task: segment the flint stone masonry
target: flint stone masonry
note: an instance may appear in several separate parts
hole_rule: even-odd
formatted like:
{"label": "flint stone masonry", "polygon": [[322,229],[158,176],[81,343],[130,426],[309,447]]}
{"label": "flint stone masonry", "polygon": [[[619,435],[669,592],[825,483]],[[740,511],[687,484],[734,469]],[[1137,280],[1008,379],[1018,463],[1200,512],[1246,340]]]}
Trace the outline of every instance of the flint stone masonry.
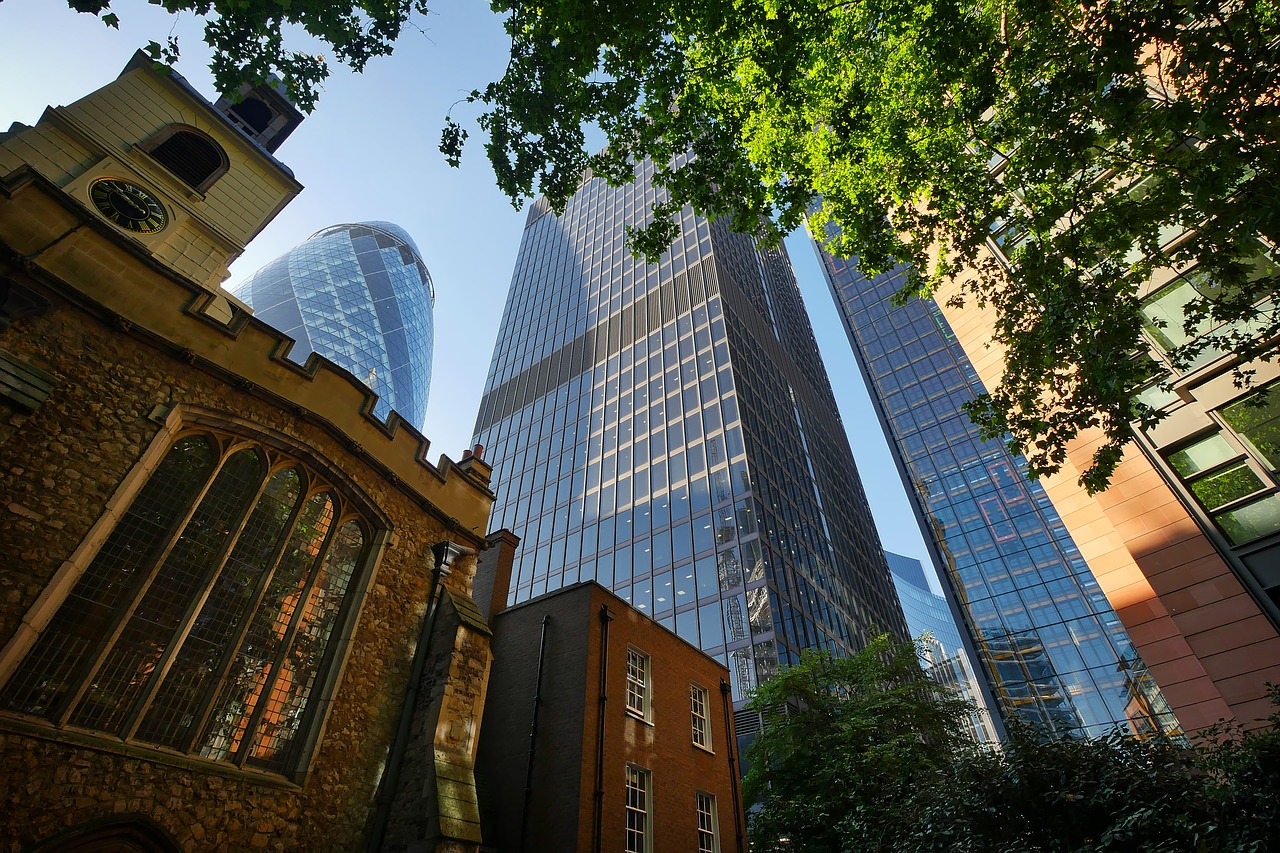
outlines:
{"label": "flint stone masonry", "polygon": [[[185,850],[297,850],[307,836],[298,832],[300,800],[294,796],[284,808],[274,803],[280,791],[242,780],[197,773],[173,773],[173,769],[147,760],[88,750],[69,751],[51,741],[0,733],[0,785],[5,791],[2,808],[6,828],[24,827],[25,832],[6,832],[2,849],[16,852],[30,849],[31,844],[104,816],[145,815],[168,830]],[[58,798],[51,802],[45,798],[56,789]]]}
{"label": "flint stone masonry", "polygon": [[[51,579],[106,510],[121,484],[162,428],[150,415],[158,407],[200,407],[310,451],[345,474],[385,514],[395,532],[368,587],[341,683],[334,698],[322,741],[302,785],[192,759],[168,758],[141,748],[99,743],[58,742],[55,730],[1,718],[4,802],[0,846],[17,851],[96,815],[125,813],[145,815],[163,827],[186,849],[357,849],[364,841],[382,761],[393,735],[426,598],[434,542],[460,537],[333,437],[289,412],[222,382],[180,360],[166,357],[127,333],[108,327],[57,299],[53,310],[0,334],[0,347],[56,377],[54,392],[0,448],[0,642],[8,641]],[[475,560],[462,560],[445,583],[450,593],[467,602]]]}
{"label": "flint stone masonry", "polygon": [[477,850],[482,838],[475,784],[474,763],[492,658],[489,628],[470,599],[447,592],[440,604],[413,713],[409,741],[398,782],[382,850],[389,853],[452,850]]}
{"label": "flint stone masonry", "polygon": [[[204,762],[165,758],[131,747],[61,742],[51,729],[3,720],[5,815],[0,821],[0,846],[19,850],[94,815],[128,813],[150,817],[187,849],[259,849],[280,842],[293,849],[354,849],[364,840],[381,764],[392,737],[428,585],[432,545],[445,537],[479,548],[483,541],[463,530],[445,528],[445,517],[425,511],[420,499],[371,464],[365,454],[293,409],[253,393],[252,381],[235,386],[186,360],[165,354],[129,324],[111,324],[47,290],[53,309],[0,332],[0,349],[52,377],[51,395],[0,444],[0,642],[9,642],[50,581],[104,514],[121,512],[128,504],[117,493],[162,428],[156,411],[208,410],[235,429],[237,425],[305,450],[347,476],[348,482],[384,513],[394,533],[369,584],[342,681],[332,702],[325,733],[302,786],[232,772]],[[488,505],[487,466],[472,462],[445,471],[479,507]],[[462,561],[446,583],[461,599],[468,596],[475,560]],[[199,322],[177,313],[174,324]]]}
{"label": "flint stone masonry", "polygon": [[[289,338],[244,313],[218,286],[231,259],[301,187],[286,169],[247,140],[181,81],[136,60],[119,80],[66,108],[51,108],[36,126],[0,136],[0,455],[0,685],[21,661],[173,441],[188,430],[212,429],[259,443],[323,474],[370,522],[370,557],[357,569],[346,597],[350,618],[339,619],[328,641],[334,663],[313,686],[307,713],[316,712],[288,776],[254,771],[5,711],[0,713],[0,850],[30,850],[88,829],[139,840],[146,849],[347,851],[365,849],[372,828],[377,788],[397,726],[430,588],[432,546],[445,539],[480,551],[492,503],[489,466],[476,458],[430,464],[426,438],[394,416],[375,418],[373,394],[357,377],[314,355],[302,367],[288,360]],[[487,673],[488,634],[469,599],[476,560],[457,560],[446,583],[457,662],[439,673],[436,715],[449,726],[424,732],[428,756],[443,748],[450,767],[464,767],[475,738]],[[202,194],[185,187],[138,146],[175,121],[209,133],[224,149],[230,169]],[[170,225],[153,234],[131,234],[108,223],[90,207],[87,186],[104,174],[134,181],[157,193],[170,213]],[[454,799],[465,799],[466,774],[449,772]],[[475,852],[475,842],[450,841],[440,847]]]}

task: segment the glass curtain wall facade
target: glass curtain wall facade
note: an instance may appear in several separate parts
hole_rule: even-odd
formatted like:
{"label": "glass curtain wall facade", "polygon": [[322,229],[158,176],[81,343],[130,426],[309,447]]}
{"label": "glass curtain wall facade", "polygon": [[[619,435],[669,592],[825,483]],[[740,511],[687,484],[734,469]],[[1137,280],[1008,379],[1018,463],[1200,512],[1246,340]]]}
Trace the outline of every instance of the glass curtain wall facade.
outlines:
{"label": "glass curtain wall facade", "polygon": [[924,535],[953,592],[975,644],[980,666],[1005,717],[1022,719],[1056,735],[1074,733],[1101,734],[1122,723],[1138,733],[1178,732],[1178,723],[1040,484],[1025,479],[1025,461],[998,441],[983,441],[961,406],[985,389],[935,303],[919,299],[897,308],[889,300],[904,285],[905,269],[870,278],[860,274],[855,261],[835,258],[818,248],[818,254]]}
{"label": "glass curtain wall facade", "polygon": [[969,719],[969,733],[976,742],[993,742],[998,740],[986,699],[979,687],[967,649],[945,597],[934,593],[930,588],[922,561],[887,551],[885,555],[909,630],[914,638],[929,635],[921,648],[925,672],[936,682],[955,691],[973,706]]}
{"label": "glass curtain wall facade", "polygon": [[322,230],[230,290],[254,310],[255,316],[298,341],[289,356],[302,363],[313,351],[344,368],[379,395],[375,411],[384,420],[393,409],[413,427],[421,429],[425,416],[431,375],[434,295],[431,278],[410,235],[398,226],[384,221],[335,225]]}
{"label": "glass curtain wall facade", "polygon": [[905,637],[905,627],[851,453],[785,250],[757,250],[752,240],[684,211],[682,235],[656,265],[633,259],[625,246],[625,228],[643,223],[658,192],[649,181],[653,167],[642,164],[632,185],[610,188],[599,178],[587,179],[559,217],[540,199],[530,210],[477,422],[474,440],[488,448],[498,494],[491,525],[510,529],[523,539],[512,577],[512,602],[593,578],[730,667],[735,700],[809,646],[847,654],[862,644],[871,625]]}
{"label": "glass curtain wall facade", "polygon": [[948,657],[964,650],[965,646],[945,598],[934,593],[930,588],[921,561],[891,552],[886,551],[885,555],[909,630],[914,637],[930,632]]}

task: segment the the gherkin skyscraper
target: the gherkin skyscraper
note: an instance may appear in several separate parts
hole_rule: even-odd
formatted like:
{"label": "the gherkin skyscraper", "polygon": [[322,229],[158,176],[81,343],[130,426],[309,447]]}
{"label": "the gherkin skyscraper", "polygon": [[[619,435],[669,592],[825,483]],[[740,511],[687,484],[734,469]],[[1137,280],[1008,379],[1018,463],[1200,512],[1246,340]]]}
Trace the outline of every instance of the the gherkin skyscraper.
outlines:
{"label": "the gherkin skyscraper", "polygon": [[232,288],[233,294],[246,302],[260,319],[290,335],[298,342],[290,356],[301,362],[313,351],[344,367],[380,396],[375,411],[384,418],[393,410],[416,428],[421,428],[425,416],[431,373],[434,297],[431,278],[410,235],[390,222],[366,222],[328,226]]}

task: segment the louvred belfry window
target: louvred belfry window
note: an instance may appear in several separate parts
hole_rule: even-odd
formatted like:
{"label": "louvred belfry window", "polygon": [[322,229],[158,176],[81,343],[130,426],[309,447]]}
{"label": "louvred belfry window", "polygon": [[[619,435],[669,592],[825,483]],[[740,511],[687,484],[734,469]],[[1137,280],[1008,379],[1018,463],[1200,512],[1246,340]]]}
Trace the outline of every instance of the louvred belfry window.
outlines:
{"label": "louvred belfry window", "polygon": [[362,514],[321,473],[281,452],[231,436],[203,433],[181,438],[167,451],[7,682],[0,689],[0,707],[62,727],[102,733],[130,742],[283,774],[297,767],[305,734],[315,715],[314,689],[333,662],[332,633],[343,618],[348,591],[367,554],[370,526]]}
{"label": "louvred belfry window", "polygon": [[194,190],[204,192],[229,170],[229,161],[222,147],[202,133],[179,126],[174,125],[166,128],[143,146],[153,158]]}

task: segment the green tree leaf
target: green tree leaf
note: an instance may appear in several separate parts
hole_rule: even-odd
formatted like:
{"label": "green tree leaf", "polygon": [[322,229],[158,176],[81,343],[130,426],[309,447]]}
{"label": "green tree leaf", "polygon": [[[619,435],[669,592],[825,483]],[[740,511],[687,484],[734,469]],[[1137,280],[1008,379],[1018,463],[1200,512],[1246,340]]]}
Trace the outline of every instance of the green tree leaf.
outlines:
{"label": "green tree leaf", "polygon": [[[927,294],[954,274],[962,285],[962,300],[996,309],[995,341],[1006,353],[1004,379],[969,411],[988,437],[1008,438],[1036,476],[1060,470],[1069,441],[1089,429],[1105,436],[1082,482],[1093,492],[1106,486],[1136,423],[1150,427],[1160,415],[1132,400],[1151,372],[1138,308],[1155,269],[1196,266],[1219,286],[1188,304],[1188,320],[1213,328],[1167,355],[1175,371],[1191,365],[1202,353],[1233,350],[1247,360],[1274,357],[1280,328],[1275,271],[1249,278],[1246,260],[1280,240],[1280,139],[1276,5],[1216,0],[1081,3],[1069,0],[904,3],[900,0],[697,0],[553,0],[535,5],[497,0],[512,40],[511,61],[503,78],[481,91],[488,151],[503,190],[516,199],[543,192],[559,207],[573,191],[583,168],[629,180],[618,164],[650,158],[667,199],[631,237],[633,250],[653,260],[669,245],[669,214],[686,204],[772,242],[805,221],[837,256],[857,255],[872,274],[905,262],[913,272],[903,299]],[[594,122],[608,138],[605,152],[586,152],[582,127]],[[1009,264],[990,255],[989,238],[1004,244]]]}
{"label": "green tree leaf", "polygon": [[[172,14],[187,12],[205,18],[205,40],[214,51],[211,66],[219,91],[234,92],[243,82],[263,83],[275,74],[283,80],[295,105],[308,112],[314,108],[320,85],[329,75],[327,59],[287,48],[284,33],[292,25],[331,46],[335,59],[359,72],[369,59],[390,53],[403,27],[414,14],[426,14],[427,0],[216,0],[159,0],[158,4]],[[72,10],[99,16],[107,26],[118,27],[119,18],[111,8],[110,0],[67,0]],[[165,49],[153,40],[147,50],[157,60],[172,66],[180,56],[175,41],[170,39]]]}
{"label": "green tree leaf", "polygon": [[1048,739],[1041,732],[1015,722],[1000,749],[979,748],[957,734],[964,707],[921,678],[913,646],[895,646],[883,636],[853,658],[842,661],[812,650],[757,691],[750,707],[763,714],[764,725],[745,756],[750,769],[744,784],[753,849],[770,853],[842,853],[849,850],[882,853],[1103,853],[1229,853],[1271,850],[1280,830],[1280,715],[1250,733],[1226,724],[1202,732],[1194,746],[1182,738],[1137,738],[1115,731],[1103,736]]}

